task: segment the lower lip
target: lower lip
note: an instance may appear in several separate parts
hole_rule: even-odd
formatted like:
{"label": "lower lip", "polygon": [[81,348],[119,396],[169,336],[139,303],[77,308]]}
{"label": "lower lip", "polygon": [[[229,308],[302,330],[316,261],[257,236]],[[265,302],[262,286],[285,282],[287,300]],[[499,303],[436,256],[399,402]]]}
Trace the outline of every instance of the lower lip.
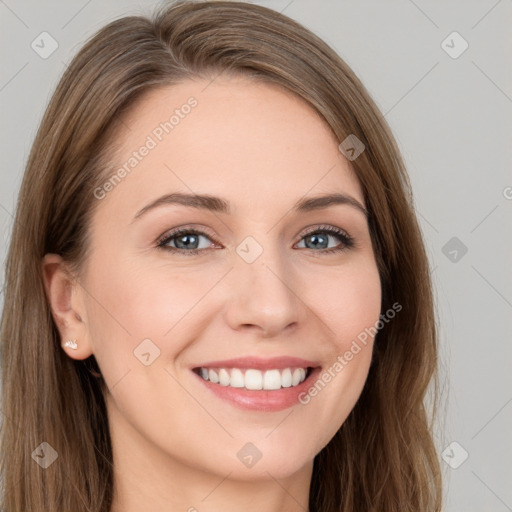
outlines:
{"label": "lower lip", "polygon": [[311,371],[310,375],[301,383],[297,386],[275,390],[248,390],[245,388],[236,388],[213,383],[204,379],[194,372],[192,372],[206,387],[206,388],[219,397],[242,409],[265,412],[271,412],[283,410],[291,407],[299,403],[298,397],[301,393],[305,393],[316,379],[322,368],[318,367]]}

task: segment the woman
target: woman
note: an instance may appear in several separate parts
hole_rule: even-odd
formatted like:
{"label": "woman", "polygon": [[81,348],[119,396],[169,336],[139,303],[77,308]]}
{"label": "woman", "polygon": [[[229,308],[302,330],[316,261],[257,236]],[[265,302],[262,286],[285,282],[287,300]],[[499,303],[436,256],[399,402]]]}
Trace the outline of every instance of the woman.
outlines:
{"label": "woman", "polygon": [[424,401],[428,385],[436,382],[437,337],[428,264],[405,168],[388,126],[361,82],[333,50],[299,24],[269,9],[243,2],[178,2],[162,7],[153,19],[128,17],[112,22],[96,34],[73,59],[55,91],[35,139],[20,192],[6,270],[6,293],[1,335],[4,421],[2,428],[3,509],[9,511],[94,511],[181,510],[440,511],[441,498],[440,470]]}

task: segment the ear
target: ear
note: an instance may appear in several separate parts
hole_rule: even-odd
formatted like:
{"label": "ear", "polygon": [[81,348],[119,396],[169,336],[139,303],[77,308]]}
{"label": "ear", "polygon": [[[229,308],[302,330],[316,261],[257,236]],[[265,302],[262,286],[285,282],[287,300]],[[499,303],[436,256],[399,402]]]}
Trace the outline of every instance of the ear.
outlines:
{"label": "ear", "polygon": [[[46,254],[42,261],[42,274],[47,298],[51,308],[52,315],[60,335],[62,348],[71,358],[80,360],[88,357],[93,354],[86,324],[86,313],[83,298],[83,291],[79,284],[70,271],[65,261],[58,254]],[[64,345],[68,341],[76,341],[77,349]]]}

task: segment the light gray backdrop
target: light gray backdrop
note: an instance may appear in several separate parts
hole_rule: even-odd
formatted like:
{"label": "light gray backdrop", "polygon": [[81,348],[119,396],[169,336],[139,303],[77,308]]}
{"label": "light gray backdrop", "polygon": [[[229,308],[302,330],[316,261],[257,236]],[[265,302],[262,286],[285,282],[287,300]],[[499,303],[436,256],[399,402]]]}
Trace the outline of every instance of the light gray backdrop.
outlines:
{"label": "light gray backdrop", "polygon": [[[407,163],[415,195],[417,210],[428,247],[441,324],[442,374],[445,381],[446,422],[440,422],[436,440],[445,477],[446,512],[512,512],[512,357],[511,339],[512,286],[511,271],[512,177],[511,173],[512,95],[511,50],[512,0],[449,1],[437,2],[424,0],[350,1],[275,0],[255,2],[283,12],[307,26],[333,46],[361,78],[390,123]],[[1,30],[1,62],[0,89],[2,166],[0,176],[0,257],[4,260],[11,231],[16,197],[29,149],[46,103],[64,69],[84,40],[107,22],[130,13],[150,13],[156,2],[120,0],[105,2],[98,0],[0,0]]]}

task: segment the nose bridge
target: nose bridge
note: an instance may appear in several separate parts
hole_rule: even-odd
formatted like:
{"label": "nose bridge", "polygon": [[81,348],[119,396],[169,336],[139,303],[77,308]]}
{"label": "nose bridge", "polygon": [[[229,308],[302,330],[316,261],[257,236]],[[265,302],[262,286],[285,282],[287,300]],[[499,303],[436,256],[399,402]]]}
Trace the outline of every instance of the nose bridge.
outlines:
{"label": "nose bridge", "polygon": [[287,262],[285,251],[272,241],[272,236],[268,236],[261,243],[253,237],[247,237],[237,247],[232,279],[233,293],[230,309],[230,321],[234,329],[249,325],[258,326],[269,336],[277,334],[281,330],[296,322],[298,318],[298,299],[294,291],[292,269]]}

